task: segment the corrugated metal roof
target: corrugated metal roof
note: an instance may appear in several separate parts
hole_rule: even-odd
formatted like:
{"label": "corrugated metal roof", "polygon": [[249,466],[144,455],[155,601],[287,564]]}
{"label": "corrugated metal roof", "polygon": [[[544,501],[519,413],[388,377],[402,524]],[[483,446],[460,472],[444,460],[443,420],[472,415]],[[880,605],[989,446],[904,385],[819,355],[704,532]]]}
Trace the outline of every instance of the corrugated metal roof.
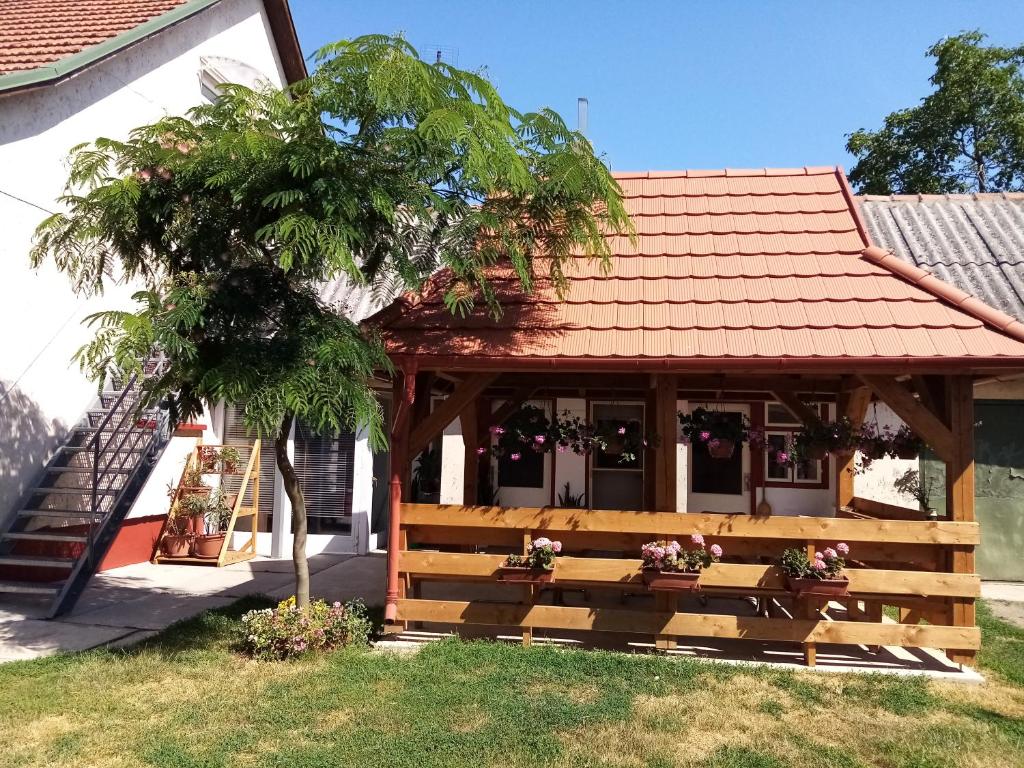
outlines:
{"label": "corrugated metal roof", "polygon": [[1024,192],[968,195],[918,195],[866,196],[858,199],[870,236],[875,243],[890,250],[899,257],[1024,322]]}
{"label": "corrugated metal roof", "polygon": [[[571,290],[563,301],[545,278],[537,279],[535,292],[524,296],[510,268],[497,266],[490,272],[505,311],[495,320],[481,307],[466,317],[453,317],[442,301],[447,284],[442,274],[431,280],[422,296],[406,296],[371,320],[380,324],[392,354],[455,359],[613,359],[795,359],[1016,358],[1024,364],[1024,328],[1009,318],[966,303],[969,297],[870,245],[860,225],[841,169],[823,168],[616,173],[637,232],[637,241],[610,235],[611,271],[605,272],[598,261],[579,255],[566,268]],[[537,262],[538,274],[546,274],[544,261]]]}

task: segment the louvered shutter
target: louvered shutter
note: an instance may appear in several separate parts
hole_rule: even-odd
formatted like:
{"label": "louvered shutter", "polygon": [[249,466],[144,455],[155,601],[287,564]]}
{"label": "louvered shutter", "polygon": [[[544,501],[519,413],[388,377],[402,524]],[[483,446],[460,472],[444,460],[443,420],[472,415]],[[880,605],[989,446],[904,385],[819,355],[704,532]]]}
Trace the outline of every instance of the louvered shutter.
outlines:
{"label": "louvered shutter", "polygon": [[320,436],[300,421],[296,424],[294,448],[295,452],[294,464],[304,496],[307,510],[308,530],[309,534],[342,535],[351,535],[352,525],[352,503],[355,437],[353,433],[345,433],[335,436]]}
{"label": "louvered shutter", "polygon": [[[274,502],[274,491],[276,483],[276,464],[273,441],[264,439],[261,443],[259,476],[260,480],[260,489],[258,531],[269,533],[272,529]],[[225,410],[225,443],[238,446],[247,445],[251,446],[255,438],[246,433],[243,420],[242,407],[230,404]],[[239,478],[223,477],[225,492],[233,492],[239,484]],[[242,453],[242,464],[249,460],[248,451]],[[251,492],[247,492],[244,504],[251,504]]]}

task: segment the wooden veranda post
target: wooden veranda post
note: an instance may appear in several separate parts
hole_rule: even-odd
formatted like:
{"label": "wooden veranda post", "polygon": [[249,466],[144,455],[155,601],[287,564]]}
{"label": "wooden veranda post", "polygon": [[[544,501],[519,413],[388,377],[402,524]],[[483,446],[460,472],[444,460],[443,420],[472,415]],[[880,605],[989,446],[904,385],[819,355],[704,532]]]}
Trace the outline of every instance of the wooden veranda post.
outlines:
{"label": "wooden veranda post", "polygon": [[[946,464],[946,503],[947,515],[951,520],[959,522],[975,522],[975,484],[973,382],[969,376],[954,376],[947,379],[946,402],[949,426],[953,436],[952,454]],[[958,627],[974,627],[976,622],[975,598],[957,597],[952,599],[952,625]],[[974,546],[953,546],[951,553],[950,571],[957,574],[973,574],[975,570]],[[956,663],[973,664],[976,653],[972,650],[948,649],[947,655]]]}
{"label": "wooden veranda post", "polygon": [[389,521],[387,560],[387,583],[385,607],[385,622],[392,624],[396,623],[399,594],[399,569],[400,561],[402,488],[409,458],[409,425],[412,405],[415,401],[416,383],[415,366],[407,366],[402,369],[402,376],[396,376],[393,387],[393,399],[395,411],[391,434]]}
{"label": "wooden veranda post", "polygon": [[677,462],[676,439],[678,431],[677,412],[677,377],[671,374],[665,374],[656,376],[655,389],[655,423],[660,442],[655,449],[655,510],[671,512],[676,511],[677,481]]}

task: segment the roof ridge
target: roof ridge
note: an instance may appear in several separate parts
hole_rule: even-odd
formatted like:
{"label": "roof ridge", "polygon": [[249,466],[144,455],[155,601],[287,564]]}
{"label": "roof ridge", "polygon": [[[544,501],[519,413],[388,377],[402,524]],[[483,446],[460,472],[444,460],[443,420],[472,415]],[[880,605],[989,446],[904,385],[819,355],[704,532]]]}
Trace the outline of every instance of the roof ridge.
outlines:
{"label": "roof ridge", "polygon": [[660,170],[632,171],[612,171],[612,176],[617,179],[661,179],[684,178],[751,177],[780,176],[804,176],[832,174],[842,169],[838,166],[801,166],[803,167],[780,168],[767,167],[742,169],[741,168]]}
{"label": "roof ridge", "polygon": [[976,297],[936,277],[929,271],[899,259],[892,251],[870,244],[862,253],[863,257],[873,263],[886,268],[895,275],[903,278],[918,287],[951,304],[958,309],[980,320],[987,325],[1019,341],[1024,342],[1024,324],[1011,316],[986,304]]}
{"label": "roof ridge", "polygon": [[1002,192],[988,192],[928,194],[921,193],[909,194],[899,194],[879,195],[867,194],[855,196],[858,203],[893,202],[924,202],[972,200],[977,201],[1024,200],[1024,192],[1004,191]]}

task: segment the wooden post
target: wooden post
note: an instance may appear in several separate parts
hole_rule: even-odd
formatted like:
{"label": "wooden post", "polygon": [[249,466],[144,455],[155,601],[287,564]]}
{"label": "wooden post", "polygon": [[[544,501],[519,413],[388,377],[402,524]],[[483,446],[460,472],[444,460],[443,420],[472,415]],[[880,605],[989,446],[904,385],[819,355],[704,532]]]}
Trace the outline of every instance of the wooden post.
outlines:
{"label": "wooden post", "polygon": [[400,589],[399,576],[401,536],[401,510],[403,481],[409,462],[409,425],[411,408],[415,400],[415,364],[402,369],[402,374],[396,376],[393,385],[393,401],[395,410],[391,435],[390,473],[389,528],[387,559],[387,580],[385,606],[385,622],[391,624],[397,623],[397,604]]}
{"label": "wooden post", "polygon": [[[525,597],[528,604],[532,605],[536,603],[539,593],[539,587],[532,584],[527,584]],[[527,647],[532,646],[533,634],[533,627],[524,626],[522,629],[522,646]],[[526,529],[523,533],[522,550],[523,555],[528,554],[529,550],[529,546],[532,540],[532,531]]]}
{"label": "wooden post", "polygon": [[[954,376],[947,379],[946,402],[949,426],[953,436],[953,447],[952,454],[946,464],[946,501],[947,515],[951,520],[961,522],[973,522],[975,518],[974,433],[973,383],[969,376]],[[974,598],[952,598],[952,625],[962,627],[975,626],[976,621]],[[949,565],[953,573],[975,573],[974,546],[953,546]],[[947,654],[954,663],[973,664],[975,657],[975,651],[958,649],[947,649]]]}
{"label": "wooden post", "polygon": [[661,374],[656,377],[655,388],[655,425],[660,441],[655,453],[655,510],[661,511],[675,512],[677,491],[677,460],[676,441],[678,432],[677,399],[677,383],[676,376],[671,374]]}
{"label": "wooden post", "polygon": [[477,504],[479,468],[481,458],[477,453],[477,448],[481,445],[478,426],[478,411],[479,399],[474,399],[460,412],[459,417],[464,444],[463,494],[462,499],[463,504],[468,506]]}
{"label": "wooden post", "polygon": [[[815,599],[809,598],[799,598],[795,601],[794,610],[794,618],[820,619],[819,611],[817,610]],[[816,642],[803,642],[802,646],[806,665],[811,667],[816,666]],[[808,558],[813,562],[815,554],[815,549],[814,544],[809,542],[806,546],[806,553]]]}
{"label": "wooden post", "polygon": [[[842,508],[852,506],[855,493],[854,482],[855,452],[851,452],[844,461],[836,456],[836,511],[837,515]],[[866,387],[861,387],[849,393],[843,393],[840,397],[837,411],[839,416],[847,416],[855,428],[861,427],[871,396],[871,391]]]}

